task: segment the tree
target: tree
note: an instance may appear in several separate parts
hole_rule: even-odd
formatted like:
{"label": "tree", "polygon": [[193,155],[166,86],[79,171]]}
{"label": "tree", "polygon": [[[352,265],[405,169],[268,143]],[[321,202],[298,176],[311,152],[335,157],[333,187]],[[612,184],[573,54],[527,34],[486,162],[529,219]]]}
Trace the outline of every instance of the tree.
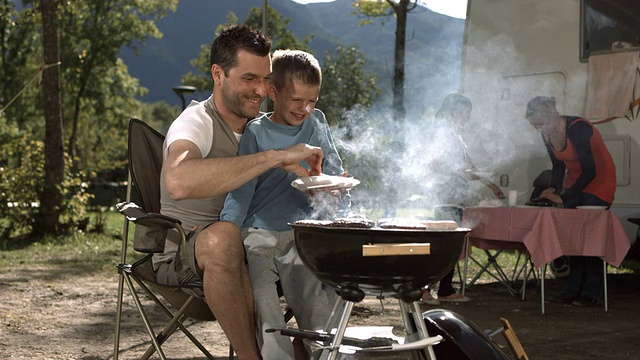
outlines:
{"label": "tree", "polygon": [[[396,115],[396,120],[402,121],[406,112],[404,106],[404,88],[405,66],[405,52],[406,30],[407,19],[408,13],[418,5],[418,0],[356,0],[353,5],[356,9],[355,14],[370,17],[387,17],[394,14],[396,18],[395,57],[394,65],[393,90],[393,108]],[[363,25],[371,21],[365,20],[362,23]]]}
{"label": "tree", "polygon": [[367,108],[372,106],[380,92],[377,86],[377,75],[370,73],[365,73],[366,58],[357,46],[346,47],[338,46],[334,52],[326,52],[324,59],[322,87],[317,107],[324,111],[331,125],[343,125],[346,119],[344,114],[357,105]]}
{"label": "tree", "polygon": [[[358,46],[337,46],[335,53],[330,52],[325,55],[323,70],[323,82],[318,107],[326,113],[328,121],[333,125],[339,125],[344,119],[343,113],[358,104],[364,107],[370,107],[380,92],[377,86],[377,75],[364,73],[366,60],[363,53],[359,51]],[[313,53],[307,44],[313,36],[307,36],[301,42],[287,27],[291,19],[282,19],[281,14],[268,6],[267,32],[273,42],[272,49],[297,49]],[[200,91],[211,91],[211,81],[209,65],[209,46],[202,46],[198,57],[192,60],[191,65],[198,71],[185,74],[182,79],[182,84],[194,86]],[[262,28],[262,8],[255,7],[250,9],[245,24],[258,28]],[[227,23],[219,25],[217,30],[224,26],[237,22],[238,17],[231,11],[227,16]]]}
{"label": "tree", "polygon": [[[390,152],[393,158],[399,158],[404,152],[404,130],[402,126],[406,112],[404,105],[405,54],[406,31],[407,17],[408,13],[418,5],[418,0],[358,0],[353,4],[356,9],[355,14],[370,17],[387,17],[394,14],[396,18],[396,24],[394,72],[393,83],[392,87],[393,91],[393,108],[395,123],[395,128],[394,137],[391,142],[390,147]],[[391,169],[388,173],[390,178],[389,183],[396,184],[401,181],[398,177],[401,172],[399,168],[395,165],[391,165]],[[398,195],[397,187],[390,187],[388,194],[388,198],[391,203],[396,203]]]}
{"label": "tree", "polygon": [[122,46],[133,46],[135,51],[139,45],[143,47],[148,36],[162,37],[154,22],[163,17],[170,11],[176,11],[177,0],[162,1],[142,0],[104,0],[96,2],[75,1],[60,2],[60,9],[63,20],[62,32],[64,80],[66,86],[65,108],[71,109],[70,114],[64,114],[69,125],[67,151],[74,162],[75,168],[88,169],[97,164],[103,170],[122,166],[122,163],[112,163],[99,152],[112,151],[110,144],[121,144],[126,137],[126,122],[136,105],[135,96],[144,93],[135,79],[131,78],[125,65],[118,57]]}
{"label": "tree", "polygon": [[[135,97],[146,92],[130,74],[118,54],[123,46],[137,47],[143,46],[148,36],[162,36],[154,22],[177,7],[177,0],[157,2],[152,0],[108,0],[96,2],[41,0],[24,0],[20,12],[15,9],[14,1],[0,0],[0,103],[2,107],[0,134],[0,218],[22,221],[20,228],[26,231],[57,232],[61,227],[54,229],[53,222],[75,222],[74,216],[82,214],[73,207],[86,201],[82,184],[95,178],[96,174],[123,168],[126,162],[126,124],[129,118],[140,113],[140,103]],[[19,181],[31,193],[21,194],[10,187],[17,173],[29,177]],[[31,222],[35,216],[48,224],[38,227]],[[37,79],[41,72],[43,76],[43,89],[39,89]],[[62,206],[55,206],[59,203],[55,189],[62,194]],[[50,63],[59,57],[61,64],[53,68]],[[39,217],[33,211],[38,208],[42,212]],[[68,153],[64,153],[64,139]],[[40,206],[34,207],[35,198]],[[59,41],[52,41],[54,34]]]}
{"label": "tree", "polygon": [[[296,49],[311,52],[307,44],[312,38],[312,36],[305,37],[302,41],[298,40],[294,33],[287,28],[291,20],[282,18],[281,14],[268,5],[267,7],[267,29],[266,33],[272,40],[272,50],[281,49]],[[210,73],[209,60],[210,45],[202,45],[197,58],[191,60],[191,64],[196,70],[196,72],[189,72],[182,77],[182,84],[196,87],[200,92],[209,92],[212,88],[212,82]],[[255,28],[262,29],[263,21],[263,7],[252,7],[244,23]],[[230,24],[238,23],[239,19],[234,12],[229,12],[226,18],[226,23],[218,25],[216,32]]]}
{"label": "tree", "polygon": [[[23,120],[42,116],[42,109],[31,106],[33,97],[39,97],[43,94],[37,90],[38,79],[41,73],[39,69],[42,65],[42,43],[40,33],[41,14],[36,9],[28,7],[19,12],[15,9],[14,1],[3,0],[0,4],[0,107],[3,111],[0,115],[6,119],[8,124],[15,124],[24,130],[28,123]],[[6,143],[5,132],[0,127],[0,135],[3,139],[0,144]]]}
{"label": "tree", "polygon": [[[292,49],[301,50],[312,53],[312,51],[307,44],[312,40],[313,36],[307,36],[300,41],[291,30],[287,29],[291,21],[289,18],[283,19],[280,13],[267,5],[267,19],[265,32],[272,40],[272,47],[274,50],[279,49]],[[245,24],[253,27],[262,29],[263,25],[263,7],[254,7],[249,10],[249,14],[245,20]]]}
{"label": "tree", "polygon": [[43,102],[45,121],[45,143],[44,190],[40,195],[40,210],[42,226],[35,226],[34,230],[54,234],[58,232],[58,219],[62,209],[62,196],[61,189],[65,172],[62,123],[60,80],[59,64],[58,25],[55,0],[41,0],[41,6],[43,33],[44,63],[46,67],[43,71]]}

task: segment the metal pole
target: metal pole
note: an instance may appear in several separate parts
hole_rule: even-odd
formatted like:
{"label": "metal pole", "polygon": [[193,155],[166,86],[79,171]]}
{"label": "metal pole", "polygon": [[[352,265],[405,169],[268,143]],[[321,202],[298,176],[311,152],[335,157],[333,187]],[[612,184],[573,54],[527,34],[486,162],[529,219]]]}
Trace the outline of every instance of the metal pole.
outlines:
{"label": "metal pole", "polygon": [[197,90],[195,87],[191,86],[176,86],[171,89],[179,96],[180,100],[181,98],[182,109],[183,111],[186,107],[186,100],[184,95],[187,94],[193,93]]}
{"label": "metal pole", "polygon": [[[262,27],[262,33],[267,36],[267,18],[268,4],[268,0],[264,0],[263,6]],[[260,112],[266,112],[267,110],[267,103],[268,95],[267,98],[265,98],[261,104]]]}
{"label": "metal pole", "polygon": [[264,0],[263,11],[263,17],[262,30],[263,34],[267,35],[267,14],[268,4],[268,0]]}

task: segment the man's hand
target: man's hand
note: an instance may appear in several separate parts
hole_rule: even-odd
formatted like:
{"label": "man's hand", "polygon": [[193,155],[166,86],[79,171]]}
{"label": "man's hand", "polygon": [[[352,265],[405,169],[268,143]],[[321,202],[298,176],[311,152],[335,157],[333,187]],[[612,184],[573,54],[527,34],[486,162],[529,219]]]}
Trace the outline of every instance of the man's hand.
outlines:
{"label": "man's hand", "polygon": [[[322,165],[323,153],[321,148],[312,146],[305,144],[298,144],[285,149],[279,150],[281,158],[282,159],[279,167],[286,171],[294,173],[301,177],[305,177],[314,175],[318,175],[322,173]],[[309,170],[300,165],[300,161],[305,161],[311,169]]]}
{"label": "man's hand", "polygon": [[493,183],[489,183],[487,186],[492,190],[495,196],[499,199],[503,199],[505,198],[504,194],[500,188],[500,187]]}

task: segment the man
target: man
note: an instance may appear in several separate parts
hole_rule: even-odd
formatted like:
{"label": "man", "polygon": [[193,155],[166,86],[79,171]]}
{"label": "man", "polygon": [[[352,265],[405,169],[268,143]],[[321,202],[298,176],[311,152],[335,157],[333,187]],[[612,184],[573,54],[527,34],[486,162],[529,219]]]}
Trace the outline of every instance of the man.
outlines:
{"label": "man", "polygon": [[244,259],[244,253],[239,231],[235,224],[218,220],[227,193],[270,169],[278,167],[301,176],[309,176],[311,172],[299,164],[305,160],[314,173],[321,171],[322,149],[301,144],[282,150],[274,150],[243,156],[237,156],[239,140],[248,120],[259,114],[260,106],[267,94],[266,85],[271,72],[270,48],[272,42],[257,30],[243,25],[231,25],[220,32],[211,46],[210,64],[213,83],[213,95],[204,102],[192,102],[172,124],[167,133],[164,148],[164,157],[161,185],[161,212],[180,219],[186,230],[195,230],[189,237],[187,249],[178,249],[179,240],[176,234],[169,234],[164,253],[153,256],[158,281],[169,284],[202,283],[204,296],[240,359],[260,359],[255,333],[253,297]]}

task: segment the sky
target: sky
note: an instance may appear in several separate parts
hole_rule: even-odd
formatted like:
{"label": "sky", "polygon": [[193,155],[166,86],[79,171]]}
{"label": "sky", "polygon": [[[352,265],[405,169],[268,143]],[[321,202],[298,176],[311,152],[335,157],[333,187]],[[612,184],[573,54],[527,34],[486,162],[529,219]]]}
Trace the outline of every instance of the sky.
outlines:
{"label": "sky", "polygon": [[[466,12],[467,0],[420,0],[420,2],[426,5],[426,7],[433,11],[453,17],[461,19],[466,19]],[[292,0],[300,4],[319,3],[326,3],[336,1],[334,0]]]}

